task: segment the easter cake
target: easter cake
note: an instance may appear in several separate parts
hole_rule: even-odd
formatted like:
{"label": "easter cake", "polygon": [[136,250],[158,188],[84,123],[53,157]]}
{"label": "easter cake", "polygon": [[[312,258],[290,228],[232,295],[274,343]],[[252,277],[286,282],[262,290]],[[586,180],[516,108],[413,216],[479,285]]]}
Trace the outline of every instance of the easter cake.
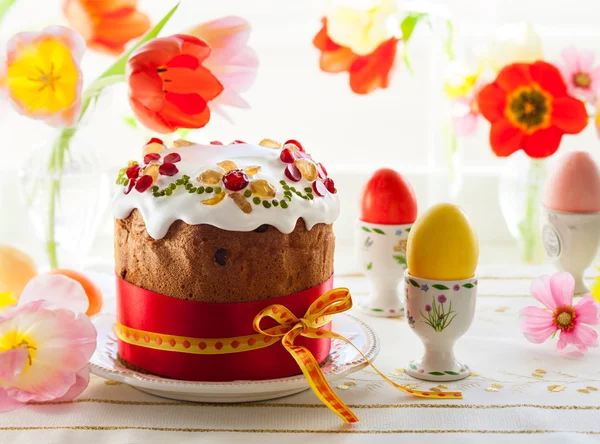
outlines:
{"label": "easter cake", "polygon": [[[141,162],[131,162],[120,171],[113,206],[115,221],[115,255],[117,282],[117,332],[120,363],[136,370],[176,379],[218,381],[278,378],[300,373],[298,366],[280,343],[269,345],[270,338],[258,337],[252,323],[256,314],[270,304],[282,304],[300,318],[317,298],[332,288],[334,237],[332,225],[339,213],[339,201],[333,181],[321,164],[314,161],[298,141],[291,140],[282,145],[267,138],[258,145],[240,143],[202,145],[179,141],[168,150],[159,139],[153,139],[146,145]],[[310,350],[319,363],[329,355],[330,340],[299,338],[297,342]]]}

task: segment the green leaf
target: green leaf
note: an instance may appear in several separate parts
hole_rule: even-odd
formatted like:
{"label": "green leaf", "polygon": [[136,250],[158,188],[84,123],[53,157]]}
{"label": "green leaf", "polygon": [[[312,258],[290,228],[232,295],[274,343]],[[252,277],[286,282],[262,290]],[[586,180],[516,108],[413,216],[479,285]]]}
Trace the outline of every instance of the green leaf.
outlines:
{"label": "green leaf", "polygon": [[137,129],[138,125],[136,119],[132,116],[127,116],[123,118],[123,122],[129,126],[135,129]]}
{"label": "green leaf", "polygon": [[410,284],[417,288],[421,288],[421,287],[415,280],[411,279],[409,279]]}
{"label": "green leaf", "polygon": [[438,376],[443,376],[446,374],[442,372],[437,372],[437,371],[435,372],[430,372],[427,374]]}
{"label": "green leaf", "polygon": [[435,284],[431,286],[434,288],[440,290],[449,290],[449,288],[443,285],[439,284]]}
{"label": "green leaf", "polygon": [[363,226],[364,227],[361,227],[364,231],[369,232],[370,232],[372,231],[368,228]]}
{"label": "green leaf", "polygon": [[399,263],[397,264],[403,265],[407,265],[407,262],[405,257],[401,255],[393,256],[393,258]]}
{"label": "green leaf", "polygon": [[411,230],[411,228],[406,229],[405,231],[409,233]]}
{"label": "green leaf", "polygon": [[158,36],[160,32],[180,5],[178,3],[150,30],[126,53],[120,58],[99,77],[99,79],[117,75],[124,75],[127,62],[132,53],[139,47],[148,41]]}
{"label": "green leaf", "polygon": [[16,2],[16,0],[0,0],[0,22],[1,22],[8,11]]}
{"label": "green leaf", "polygon": [[409,41],[418,22],[424,18],[427,17],[427,13],[411,13],[407,15],[401,23],[400,26],[402,33],[402,38],[405,44]]}
{"label": "green leaf", "polygon": [[444,373],[450,375],[455,375],[453,376],[459,375],[459,373],[451,371],[444,371]]}
{"label": "green leaf", "polygon": [[444,41],[444,49],[450,61],[455,58],[453,47],[454,47],[454,26],[451,20],[447,20],[446,23],[447,31],[447,35]]}
{"label": "green leaf", "polygon": [[378,308],[372,308],[371,311],[376,312],[382,312],[385,310]]}
{"label": "green leaf", "polygon": [[465,284],[463,286],[464,288],[468,288],[469,289],[474,287],[474,285],[470,283]]}
{"label": "green leaf", "polygon": [[414,370],[417,370],[417,366],[414,364],[409,364],[409,367]]}
{"label": "green leaf", "polygon": [[185,139],[190,132],[190,129],[185,128],[181,128],[176,131],[180,138]]}
{"label": "green leaf", "polygon": [[371,270],[373,266],[373,264],[371,261],[370,263],[366,265],[366,269],[369,270]]}
{"label": "green leaf", "polygon": [[377,228],[373,228],[373,231],[378,234],[385,235],[385,232],[382,230]]}

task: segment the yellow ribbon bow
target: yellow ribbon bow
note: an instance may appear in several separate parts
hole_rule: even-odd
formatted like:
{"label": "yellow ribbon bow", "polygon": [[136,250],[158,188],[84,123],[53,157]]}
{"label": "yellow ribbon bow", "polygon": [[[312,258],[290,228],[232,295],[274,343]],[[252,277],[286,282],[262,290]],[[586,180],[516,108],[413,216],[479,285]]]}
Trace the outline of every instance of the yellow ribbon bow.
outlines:
{"label": "yellow ribbon bow", "polygon": [[[324,317],[349,310],[352,306],[350,291],[345,288],[337,288],[326,293],[313,302],[303,317],[299,319],[283,305],[275,304],[267,307],[257,314],[253,323],[254,330],[266,336],[280,338],[284,347],[295,359],[317,397],[345,422],[350,423],[358,422],[358,418],[354,414],[334,392],[323,375],[318,363],[310,351],[304,347],[294,344],[295,339],[299,336],[310,338],[326,338],[339,339],[344,341],[356,349],[371,367],[386,381],[399,390],[417,397],[441,399],[462,399],[462,394],[458,392],[427,392],[412,390],[395,383],[373,366],[363,353],[346,338],[332,331],[319,329],[320,320]],[[264,330],[259,325],[264,318],[271,318],[281,325]]]}

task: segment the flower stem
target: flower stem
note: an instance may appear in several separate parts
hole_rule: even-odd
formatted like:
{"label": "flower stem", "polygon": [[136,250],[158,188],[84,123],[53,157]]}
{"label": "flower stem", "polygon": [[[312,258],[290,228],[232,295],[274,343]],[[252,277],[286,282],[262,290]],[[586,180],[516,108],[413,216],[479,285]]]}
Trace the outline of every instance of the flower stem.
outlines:
{"label": "flower stem", "polygon": [[528,169],[527,192],[526,198],[525,217],[519,224],[518,228],[520,233],[521,247],[521,258],[524,263],[531,264],[535,262],[539,248],[539,232],[538,225],[539,205],[538,196],[545,165],[543,160],[532,160]]}

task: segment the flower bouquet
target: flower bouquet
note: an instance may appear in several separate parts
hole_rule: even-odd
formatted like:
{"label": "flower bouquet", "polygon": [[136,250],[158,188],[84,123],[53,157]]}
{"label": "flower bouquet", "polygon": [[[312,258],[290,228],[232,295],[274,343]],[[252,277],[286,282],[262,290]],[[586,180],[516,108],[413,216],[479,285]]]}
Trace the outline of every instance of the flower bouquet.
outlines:
{"label": "flower bouquet", "polygon": [[[518,239],[523,262],[533,263],[543,256],[540,239],[538,218],[542,185],[545,178],[545,159],[553,155],[558,149],[565,134],[579,134],[590,122],[588,109],[596,105],[596,95],[600,80],[600,66],[594,66],[594,54],[570,48],[564,51],[562,60],[554,63],[543,59],[540,38],[529,25],[512,40],[500,43],[496,42],[489,47],[489,56],[480,58],[471,69],[464,67],[458,69],[455,61],[444,90],[451,101],[452,134],[449,145],[456,148],[456,138],[467,137],[475,133],[481,116],[490,123],[489,142],[493,153],[499,157],[512,156],[510,179],[500,184],[500,198],[505,218],[513,235]],[[527,178],[514,182],[515,172],[521,168],[527,159]],[[529,159],[518,158],[515,153],[522,150]],[[514,207],[523,203],[521,208]]]}

